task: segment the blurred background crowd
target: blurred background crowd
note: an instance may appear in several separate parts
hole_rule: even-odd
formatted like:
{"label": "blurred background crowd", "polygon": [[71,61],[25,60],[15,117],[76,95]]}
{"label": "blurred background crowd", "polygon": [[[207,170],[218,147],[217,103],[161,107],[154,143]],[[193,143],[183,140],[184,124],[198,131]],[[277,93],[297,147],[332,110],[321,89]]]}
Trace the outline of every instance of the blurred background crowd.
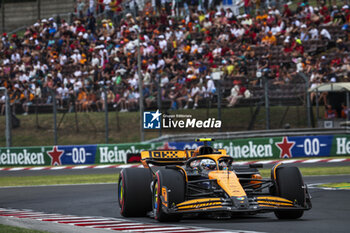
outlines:
{"label": "blurred background crowd", "polygon": [[[161,99],[163,108],[173,109],[205,107],[210,103],[216,103],[218,96],[218,81],[213,80],[213,72],[221,72],[220,89],[223,103],[230,108],[243,101],[257,101],[263,94],[262,79],[267,78],[271,90],[277,90],[277,99],[291,99],[304,92],[305,80],[312,87],[321,83],[330,82],[348,81],[350,68],[349,43],[349,33],[350,11],[347,1],[317,1],[310,5],[308,1],[288,2],[261,0],[245,0],[237,7],[221,8],[221,1],[201,0],[180,0],[172,1],[164,0],[145,2],[141,6],[134,1],[126,2],[119,0],[77,0],[76,13],[67,21],[58,17],[39,20],[24,31],[23,35],[2,33],[0,44],[0,85],[7,88],[10,95],[13,110],[25,114],[33,111],[33,106],[51,105],[56,100],[59,107],[68,111],[100,111],[107,107],[122,111],[138,110],[139,88],[142,89],[146,109],[157,108],[157,98]],[[327,105],[325,95],[317,96],[312,94],[311,100]],[[140,71],[143,81],[141,88],[139,85],[138,60],[138,45],[140,53]],[[1,113],[4,113],[4,95],[0,101],[2,105]],[[305,74],[308,80],[301,79],[300,73]]]}

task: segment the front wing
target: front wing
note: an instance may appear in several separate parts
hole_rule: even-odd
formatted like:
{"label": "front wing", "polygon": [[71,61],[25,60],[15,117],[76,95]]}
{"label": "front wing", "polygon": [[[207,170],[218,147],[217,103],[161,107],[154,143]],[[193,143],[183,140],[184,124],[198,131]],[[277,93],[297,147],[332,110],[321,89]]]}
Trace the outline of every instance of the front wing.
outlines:
{"label": "front wing", "polygon": [[272,196],[259,196],[257,197],[252,197],[247,200],[238,200],[219,198],[204,198],[191,200],[180,203],[176,205],[163,205],[164,212],[171,214],[190,213],[213,212],[247,212],[251,213],[256,212],[265,212],[277,210],[307,210],[311,208],[311,203],[310,205],[306,204],[305,206],[298,205],[298,204],[284,198]]}

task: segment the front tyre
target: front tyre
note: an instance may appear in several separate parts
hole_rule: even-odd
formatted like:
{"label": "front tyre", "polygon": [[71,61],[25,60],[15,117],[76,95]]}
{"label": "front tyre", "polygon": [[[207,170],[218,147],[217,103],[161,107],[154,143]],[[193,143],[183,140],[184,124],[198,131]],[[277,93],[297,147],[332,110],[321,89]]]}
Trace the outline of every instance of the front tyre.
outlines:
{"label": "front tyre", "polygon": [[[280,196],[296,203],[301,206],[305,205],[306,196],[304,186],[304,184],[301,173],[297,167],[278,167],[276,171],[276,183],[277,187],[276,187],[274,195]],[[296,219],[300,218],[303,214],[304,210],[275,210],[274,213],[278,219]]]}
{"label": "front tyre", "polygon": [[147,212],[152,210],[152,193],[150,187],[152,180],[152,175],[150,169],[140,168],[124,168],[120,173],[118,185],[118,200],[121,211],[120,212],[122,216],[127,217],[137,217],[146,216]]}
{"label": "front tyre", "polygon": [[[153,195],[152,200],[154,215],[155,219],[161,222],[167,222],[178,221],[181,219],[181,215],[177,214],[171,214],[167,213],[166,208],[171,208],[172,206],[182,202],[185,200],[185,183],[183,175],[179,171],[167,169],[163,169],[165,170],[160,170],[156,173],[156,177],[153,186]],[[166,194],[163,193],[166,192]]]}

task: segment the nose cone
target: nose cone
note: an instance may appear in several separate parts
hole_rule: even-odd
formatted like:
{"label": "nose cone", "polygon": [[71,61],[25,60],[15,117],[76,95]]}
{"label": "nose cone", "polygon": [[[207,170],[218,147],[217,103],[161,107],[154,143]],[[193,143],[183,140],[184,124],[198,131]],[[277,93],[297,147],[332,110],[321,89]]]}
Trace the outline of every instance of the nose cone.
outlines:
{"label": "nose cone", "polygon": [[240,197],[233,196],[235,197],[231,197],[232,202],[234,206],[238,209],[247,209],[249,207],[248,198],[245,196],[238,196]]}

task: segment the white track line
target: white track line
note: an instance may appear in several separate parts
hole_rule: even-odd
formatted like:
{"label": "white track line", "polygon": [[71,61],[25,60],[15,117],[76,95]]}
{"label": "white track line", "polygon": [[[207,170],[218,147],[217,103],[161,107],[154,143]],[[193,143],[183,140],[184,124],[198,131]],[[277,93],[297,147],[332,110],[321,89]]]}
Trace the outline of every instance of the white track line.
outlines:
{"label": "white track line", "polygon": [[[42,170],[46,168],[47,167],[34,167],[29,170]],[[61,168],[62,167],[57,167],[58,170],[58,168],[63,169],[63,167]]]}
{"label": "white track line", "polygon": [[265,160],[263,161],[258,161],[257,163],[263,164],[267,164],[275,162],[277,160]]}
{"label": "white track line", "polygon": [[[54,170],[61,170],[67,168],[65,167],[54,167],[50,169]],[[45,167],[44,166],[44,168],[45,168]]]}
{"label": "white track line", "polygon": [[302,160],[292,159],[290,160],[282,160],[279,162],[283,162],[281,163],[285,164],[295,163]]}
{"label": "white track line", "polygon": [[306,160],[301,163],[316,163],[321,161],[324,159],[308,159],[310,160]]}
{"label": "white track line", "polygon": [[327,162],[333,163],[338,162],[342,162],[348,159],[343,159],[345,158],[341,159],[332,159]]}

